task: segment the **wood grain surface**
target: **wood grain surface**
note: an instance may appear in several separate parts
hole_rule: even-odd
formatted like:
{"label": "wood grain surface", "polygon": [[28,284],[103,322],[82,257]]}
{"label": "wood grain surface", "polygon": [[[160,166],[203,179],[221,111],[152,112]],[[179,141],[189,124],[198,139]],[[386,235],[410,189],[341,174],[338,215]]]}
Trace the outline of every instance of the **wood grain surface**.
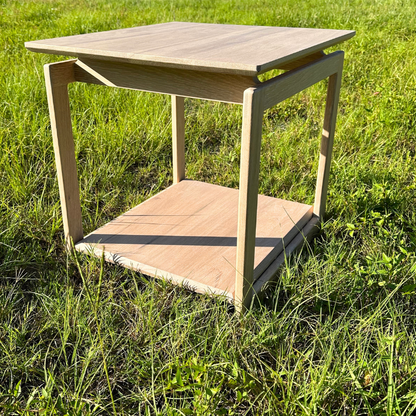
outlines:
{"label": "wood grain surface", "polygon": [[349,30],[318,29],[214,24],[179,22],[167,23],[50,39],[26,42],[25,46],[31,51],[72,56],[83,58],[95,58],[143,64],[247,75],[254,76],[274,68],[284,67],[291,62],[296,61],[353,37],[356,32]]}
{"label": "wood grain surface", "polygon": [[189,97],[241,104],[243,103],[244,90],[259,83],[257,77],[216,73],[183,69],[150,66],[127,63],[91,60],[82,58],[76,61],[74,70],[75,81],[124,88]]}
{"label": "wood grain surface", "polygon": [[[195,181],[184,180],[170,187],[92,233],[79,242],[75,247],[80,251],[100,253],[104,250],[108,259],[122,264],[151,276],[162,277],[176,281],[187,281],[192,287],[196,281],[200,289],[223,291],[235,295],[238,190]],[[312,206],[263,196],[259,196],[255,246],[254,281],[259,277],[283,250],[282,239],[288,244],[306,224],[312,216]]]}
{"label": "wood grain surface", "polygon": [[258,197],[257,199],[258,189],[262,130],[263,108],[263,94],[258,92],[253,88],[245,90],[243,109],[243,118],[241,150],[238,217],[237,240],[236,271],[235,298],[237,308],[242,311],[249,306],[252,296],[252,285],[253,287],[256,238],[257,213]]}

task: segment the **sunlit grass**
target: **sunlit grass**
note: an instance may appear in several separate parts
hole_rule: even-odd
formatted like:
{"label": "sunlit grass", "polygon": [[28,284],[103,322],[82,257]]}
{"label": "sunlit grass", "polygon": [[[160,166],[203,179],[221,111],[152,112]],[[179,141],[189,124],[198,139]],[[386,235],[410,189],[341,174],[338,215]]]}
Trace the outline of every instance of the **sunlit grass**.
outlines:
{"label": "sunlit grass", "polygon": [[[2,414],[131,414],[342,415],[410,415],[416,408],[416,317],[415,313],[416,269],[416,184],[415,175],[416,117],[416,18],[413,0],[331,2],[322,0],[294,1],[110,1],[0,1],[0,409]],[[24,41],[172,21],[353,29],[358,35],[341,46],[346,55],[326,218],[319,237],[289,260],[263,301],[257,304],[243,317],[237,317],[225,299],[196,294],[184,288],[149,279],[115,265],[101,264],[100,259],[69,255],[64,251],[62,224],[42,65],[64,58],[25,51]],[[70,85],[70,93],[85,232],[90,232],[171,184],[170,97],[87,85]],[[324,82],[267,111],[264,119],[260,182],[260,193],[307,203],[313,202],[325,92]],[[238,188],[241,117],[241,107],[186,99],[187,177]]]}

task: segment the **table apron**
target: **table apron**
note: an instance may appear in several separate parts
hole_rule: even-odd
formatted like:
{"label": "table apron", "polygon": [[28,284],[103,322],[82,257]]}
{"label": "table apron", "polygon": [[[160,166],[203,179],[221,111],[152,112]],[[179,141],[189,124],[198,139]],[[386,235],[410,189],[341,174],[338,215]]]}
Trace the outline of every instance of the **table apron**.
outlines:
{"label": "table apron", "polygon": [[293,69],[263,83],[255,89],[259,93],[263,95],[263,111],[308,88],[318,82],[334,74],[342,72],[344,56],[344,51],[338,51],[327,55],[311,63],[309,63],[296,69]]}
{"label": "table apron", "polygon": [[74,81],[81,82],[159,93],[231,103],[242,104],[245,89],[258,85],[259,81],[255,77],[227,74],[212,73],[200,71],[169,68],[125,63],[83,59],[74,60]]}

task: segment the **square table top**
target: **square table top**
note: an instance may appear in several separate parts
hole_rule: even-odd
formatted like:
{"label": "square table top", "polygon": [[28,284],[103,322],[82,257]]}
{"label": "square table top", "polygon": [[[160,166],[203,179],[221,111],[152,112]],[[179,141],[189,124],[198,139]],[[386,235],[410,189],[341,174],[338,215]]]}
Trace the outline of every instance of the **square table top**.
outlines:
{"label": "square table top", "polygon": [[51,39],[25,42],[26,49],[36,52],[73,56],[83,59],[87,58],[125,62],[148,65],[255,76],[272,69],[322,50],[355,36],[355,31],[343,30],[254,26],[176,22],[99,32]]}

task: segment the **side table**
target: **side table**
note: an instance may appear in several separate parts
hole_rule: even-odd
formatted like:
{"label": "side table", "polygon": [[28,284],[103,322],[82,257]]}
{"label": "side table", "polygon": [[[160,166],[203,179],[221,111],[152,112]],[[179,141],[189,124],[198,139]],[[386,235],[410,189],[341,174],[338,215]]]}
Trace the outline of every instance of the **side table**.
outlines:
{"label": "side table", "polygon": [[[186,283],[201,292],[225,293],[241,311],[250,304],[253,294],[261,292],[287,256],[315,232],[316,226],[324,215],[343,63],[343,51],[325,55],[322,50],[355,36],[355,31],[206,24],[173,22],[161,24],[29,42],[24,45],[31,51],[73,56],[77,59],[44,65],[65,235],[68,248],[74,243],[77,250],[101,256],[148,275]],[[85,237],[83,232],[76,164],[67,85],[73,81],[168,94],[172,95],[173,185]],[[314,206],[258,195],[258,187],[263,114],[266,110],[329,76]],[[184,97],[212,100],[243,105],[243,118],[239,190],[185,179]],[[281,69],[287,72],[263,82],[257,76],[273,69]]]}

